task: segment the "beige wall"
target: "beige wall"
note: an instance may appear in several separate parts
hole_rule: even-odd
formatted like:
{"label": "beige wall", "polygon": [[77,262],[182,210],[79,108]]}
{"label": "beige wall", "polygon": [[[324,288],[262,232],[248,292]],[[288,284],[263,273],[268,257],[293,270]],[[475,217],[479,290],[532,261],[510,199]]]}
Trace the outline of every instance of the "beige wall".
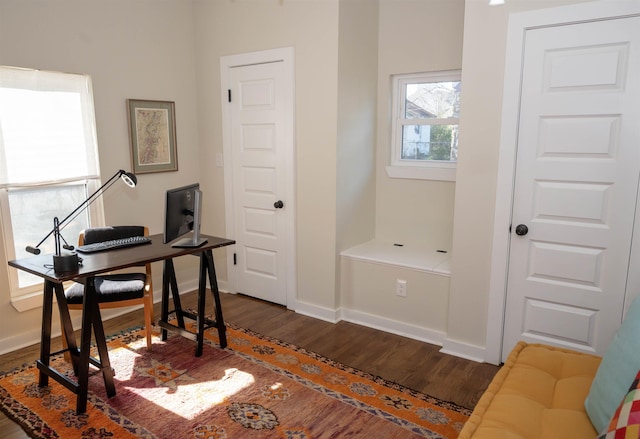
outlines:
{"label": "beige wall", "polygon": [[481,351],[485,344],[492,242],[501,122],[502,98],[507,29],[509,13],[564,5],[581,1],[537,0],[507,0],[505,5],[494,7],[488,6],[487,0],[466,0],[465,9],[464,50],[462,69],[463,88],[460,121],[460,148],[455,196],[455,212],[454,216],[452,274],[448,316],[447,341],[444,347],[459,352],[468,344],[473,352],[482,355]]}
{"label": "beige wall", "polygon": [[[337,253],[347,248],[374,238],[375,234],[375,213],[376,197],[375,188],[377,89],[378,37],[378,3],[370,0],[340,0],[339,28],[338,105],[337,111],[338,131],[337,143],[336,224]],[[340,303],[340,269],[339,258],[336,254],[335,260],[338,274],[335,279],[336,302]]]}
{"label": "beige wall", "polygon": [[[378,20],[377,107],[376,111],[375,178],[375,230],[373,236],[358,236],[359,240],[348,242],[351,246],[375,238],[379,241],[405,244],[405,249],[451,249],[451,239],[455,182],[389,178],[384,168],[390,164],[391,75],[461,69],[464,0],[380,0]],[[441,342],[447,326],[447,309],[450,278],[388,264],[367,263],[344,257],[341,262],[340,281],[341,316],[346,320],[379,328],[431,342]],[[407,281],[407,297],[398,297],[395,292],[397,278]],[[370,218],[362,223],[368,227]],[[429,258],[425,252],[423,259]]]}
{"label": "beige wall", "polygon": [[[383,329],[390,332],[435,344],[442,344],[447,326],[447,308],[450,280],[449,276],[435,274],[404,267],[342,257],[342,304],[346,320],[356,323]],[[396,279],[406,280],[407,290],[406,297],[395,296]]]}
{"label": "beige wall", "polygon": [[335,308],[334,281],[336,274],[335,260],[336,212],[336,164],[338,52],[338,1],[313,0],[259,1],[247,0],[195,0],[196,32],[196,50],[199,76],[198,91],[201,99],[200,122],[202,181],[207,192],[216,193],[215,206],[219,213],[211,215],[208,209],[204,215],[214,217],[217,225],[224,224],[223,182],[221,172],[213,168],[216,153],[222,153],[222,139],[220,89],[220,56],[237,54],[291,46],[295,48],[295,80],[296,180],[297,296],[299,301],[331,309]]}
{"label": "beige wall", "polygon": [[430,248],[451,249],[455,183],[449,182],[388,178],[385,169],[390,159],[391,75],[410,73],[460,69],[462,65],[462,43],[464,12],[464,0],[380,0],[378,84],[377,168],[376,199],[376,239],[389,242],[412,243]]}
{"label": "beige wall", "polygon": [[[89,73],[93,80],[102,174],[109,176],[118,169],[131,169],[125,103],[126,98],[169,100],[176,102],[179,172],[141,175],[136,190],[112,189],[104,201],[109,224],[145,222],[155,234],[162,230],[163,192],[168,188],[199,180],[205,192],[204,232],[215,234],[225,233],[223,171],[215,165],[215,153],[222,153],[219,56],[290,46],[295,48],[297,205],[298,301],[333,310],[338,306],[338,251],[373,234],[384,240],[416,242],[453,249],[452,277],[446,322],[448,345],[465,344],[481,350],[485,342],[490,267],[489,263],[496,186],[506,31],[509,12],[554,6],[580,1],[508,0],[505,6],[489,7],[486,0],[380,0],[377,23],[374,3],[363,0],[113,0],[106,2],[79,0],[0,0],[0,64]],[[463,67],[460,157],[456,183],[389,179],[383,169],[388,161],[390,74],[452,69]],[[40,323],[40,309],[18,314],[10,304],[6,275],[0,269],[0,348],[28,339],[38,340]],[[374,211],[370,133],[359,133],[353,126],[375,130],[375,216],[373,221],[369,214]],[[362,77],[361,89],[341,94]],[[360,38],[366,39],[361,58],[356,58]],[[357,16],[357,8],[367,5],[363,16]],[[375,88],[377,110],[370,94]],[[348,179],[353,170],[360,181]],[[224,263],[217,274],[225,278]],[[349,109],[363,111],[355,117]],[[375,44],[367,40],[377,33]],[[0,264],[7,264],[2,254]]]}
{"label": "beige wall", "polygon": [[[130,169],[129,149],[125,100],[129,98],[171,100],[176,102],[179,172],[142,175],[134,193],[112,188],[105,198],[106,222],[113,224],[145,221],[156,234],[162,231],[163,195],[165,189],[199,180],[205,193],[203,232],[215,234],[225,234],[223,170],[215,166],[215,153],[221,153],[220,56],[280,47],[294,46],[296,63],[296,127],[298,292],[298,300],[329,309],[336,308],[336,170],[338,47],[338,2],[322,0],[255,1],[251,0],[198,1],[186,2],[180,0],[118,1],[107,4],[69,0],[59,2],[0,0],[0,63],[46,69],[89,73],[93,80],[102,174],[109,175],[121,168]],[[7,281],[3,271],[0,305],[4,318],[0,324],[1,344],[18,345],[20,339],[38,340],[41,312],[37,309],[19,315],[10,304]],[[226,278],[225,257],[216,257],[219,278]],[[155,269],[156,277],[161,274],[160,266]]]}
{"label": "beige wall", "polygon": [[[89,2],[81,0],[42,1],[38,0],[0,0],[0,64],[91,74],[93,85],[101,173],[105,180],[119,169],[131,170],[126,105],[126,98],[176,101],[179,172],[139,175],[137,188],[131,190],[120,184],[113,186],[104,197],[106,219],[109,224],[145,223],[153,233],[161,233],[164,207],[163,194],[166,189],[191,182],[199,173],[199,142],[197,128],[197,98],[192,3],[172,0],[140,1],[116,0],[105,2]],[[41,320],[40,308],[19,314],[11,305],[5,270],[0,270],[0,349],[38,340]],[[197,274],[197,265],[191,270],[192,262],[183,257],[176,266],[179,279],[183,268]],[[161,285],[161,266],[154,265],[155,285]],[[5,252],[0,252],[0,265],[6,266]],[[0,248],[5,246],[0,237]]]}

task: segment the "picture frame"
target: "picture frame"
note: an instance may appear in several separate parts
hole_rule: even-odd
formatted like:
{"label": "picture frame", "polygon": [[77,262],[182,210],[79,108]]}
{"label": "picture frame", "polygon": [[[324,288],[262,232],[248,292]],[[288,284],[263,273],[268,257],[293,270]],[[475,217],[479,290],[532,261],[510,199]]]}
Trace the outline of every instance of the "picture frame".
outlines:
{"label": "picture frame", "polygon": [[175,102],[169,101],[127,99],[132,166],[133,173],[138,174],[173,171],[178,171],[175,116]]}

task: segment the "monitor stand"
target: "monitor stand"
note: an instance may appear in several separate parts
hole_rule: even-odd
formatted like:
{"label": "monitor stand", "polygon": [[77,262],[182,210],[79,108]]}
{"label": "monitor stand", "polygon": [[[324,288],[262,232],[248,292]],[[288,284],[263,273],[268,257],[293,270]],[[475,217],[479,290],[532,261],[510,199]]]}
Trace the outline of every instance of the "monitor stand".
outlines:
{"label": "monitor stand", "polygon": [[171,246],[177,248],[196,248],[201,246],[207,243],[207,239],[200,236],[201,217],[201,213],[202,193],[199,189],[195,191],[194,213],[193,217],[194,221],[193,230],[193,234],[191,238],[185,238],[178,241]]}
{"label": "monitor stand", "polygon": [[175,242],[171,246],[175,248],[196,248],[201,246],[207,243],[209,241],[205,238],[202,238],[195,234],[192,238],[185,238]]}

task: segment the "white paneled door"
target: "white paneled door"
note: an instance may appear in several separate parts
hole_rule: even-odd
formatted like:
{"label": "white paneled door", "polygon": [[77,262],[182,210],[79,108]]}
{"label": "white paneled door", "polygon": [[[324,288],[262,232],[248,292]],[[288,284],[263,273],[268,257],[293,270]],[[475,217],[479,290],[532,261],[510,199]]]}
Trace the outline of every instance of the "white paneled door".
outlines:
{"label": "white paneled door", "polygon": [[288,91],[292,85],[286,83],[285,64],[280,61],[229,67],[229,120],[231,165],[224,168],[232,173],[232,220],[236,244],[233,267],[235,282],[235,291],[275,303],[287,305],[287,271],[295,268],[287,265],[289,250],[293,241],[293,201],[287,177],[293,154],[292,141],[292,125],[290,121],[292,102]]}
{"label": "white paneled door", "polygon": [[547,343],[602,355],[620,324],[622,316],[634,223],[640,167],[640,16],[527,30],[525,39],[515,175],[503,346],[503,358],[519,340]]}

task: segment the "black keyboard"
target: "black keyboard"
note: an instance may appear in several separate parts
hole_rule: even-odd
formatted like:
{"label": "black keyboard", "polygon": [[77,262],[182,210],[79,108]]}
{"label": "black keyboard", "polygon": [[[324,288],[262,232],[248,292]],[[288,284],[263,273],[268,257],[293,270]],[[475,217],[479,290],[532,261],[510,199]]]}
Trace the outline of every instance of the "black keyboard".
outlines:
{"label": "black keyboard", "polygon": [[76,251],[83,253],[90,253],[129,247],[150,243],[151,239],[145,236],[135,236],[133,237],[113,240],[89,244],[76,247]]}

